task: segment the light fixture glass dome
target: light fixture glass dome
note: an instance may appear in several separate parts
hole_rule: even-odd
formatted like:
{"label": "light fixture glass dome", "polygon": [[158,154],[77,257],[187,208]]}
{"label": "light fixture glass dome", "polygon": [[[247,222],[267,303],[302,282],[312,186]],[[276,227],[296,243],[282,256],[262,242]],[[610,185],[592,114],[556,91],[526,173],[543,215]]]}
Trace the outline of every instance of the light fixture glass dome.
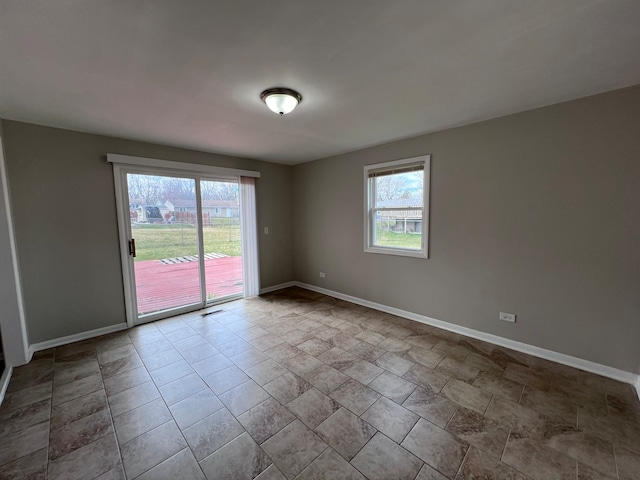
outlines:
{"label": "light fixture glass dome", "polygon": [[282,116],[283,115],[289,113],[301,102],[302,98],[300,94],[293,90],[285,88],[270,88],[261,93],[261,98],[270,110]]}

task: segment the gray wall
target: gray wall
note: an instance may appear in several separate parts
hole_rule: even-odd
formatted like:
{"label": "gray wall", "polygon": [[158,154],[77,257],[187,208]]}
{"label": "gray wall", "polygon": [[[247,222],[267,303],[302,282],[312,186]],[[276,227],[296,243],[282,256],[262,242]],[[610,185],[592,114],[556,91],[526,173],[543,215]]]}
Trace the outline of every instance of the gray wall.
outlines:
{"label": "gray wall", "polygon": [[126,321],[119,249],[112,166],[106,162],[106,153],[113,153],[260,171],[262,176],[256,183],[258,227],[269,226],[269,236],[259,234],[259,248],[262,288],[292,280],[291,185],[291,167],[253,160],[236,158],[8,121],[2,121],[9,179],[30,341],[34,343],[116,324]]}
{"label": "gray wall", "polygon": [[[296,166],[293,173],[294,227],[294,273],[297,280],[383,304],[633,372],[639,372],[640,351],[640,86],[613,92]],[[432,153],[430,258],[426,260],[364,253],[363,165]],[[517,313],[516,325],[498,321],[498,311]],[[326,279],[319,279],[319,271],[326,272]]]}
{"label": "gray wall", "polygon": [[[30,341],[35,343],[126,321],[118,242],[112,169],[105,161],[106,152],[256,170],[263,173],[257,187],[259,229],[269,225],[270,235],[259,234],[262,288],[294,279],[629,371],[640,372],[640,223],[637,216],[640,209],[640,87],[635,87],[292,167],[6,121],[2,125]],[[363,165],[427,153],[432,154],[430,259],[426,260],[363,253]],[[497,320],[498,311],[516,312],[519,322],[510,325]],[[0,280],[12,283],[4,267]],[[317,272],[326,271],[326,279],[321,280]]]}

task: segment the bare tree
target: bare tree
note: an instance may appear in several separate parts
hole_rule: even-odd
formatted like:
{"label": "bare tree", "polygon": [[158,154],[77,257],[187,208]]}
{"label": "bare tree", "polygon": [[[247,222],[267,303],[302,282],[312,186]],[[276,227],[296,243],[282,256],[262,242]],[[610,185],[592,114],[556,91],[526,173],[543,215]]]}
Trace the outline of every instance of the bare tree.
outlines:
{"label": "bare tree", "polygon": [[[153,205],[169,200],[195,200],[195,184],[194,180],[186,178],[167,177],[138,174],[128,174],[127,178],[128,182],[129,196],[131,200],[146,205]],[[203,200],[215,200],[238,201],[239,189],[237,182],[221,181],[203,181],[201,183],[201,191]]]}
{"label": "bare tree", "polygon": [[189,200],[195,198],[195,183],[192,179],[169,177],[162,177],[162,195],[164,200]]}
{"label": "bare tree", "polygon": [[418,172],[407,173],[381,176],[376,178],[376,197],[377,201],[382,201],[400,198],[412,198],[422,195],[422,188],[416,190],[415,186],[416,182],[420,180],[422,174]]}
{"label": "bare tree", "polygon": [[154,205],[159,201],[162,191],[162,184],[161,177],[135,174],[128,174],[127,178],[129,197],[132,201],[140,202],[145,205]]}
{"label": "bare tree", "polygon": [[203,200],[215,200],[238,201],[238,184],[235,182],[211,181],[201,181],[201,189]]}

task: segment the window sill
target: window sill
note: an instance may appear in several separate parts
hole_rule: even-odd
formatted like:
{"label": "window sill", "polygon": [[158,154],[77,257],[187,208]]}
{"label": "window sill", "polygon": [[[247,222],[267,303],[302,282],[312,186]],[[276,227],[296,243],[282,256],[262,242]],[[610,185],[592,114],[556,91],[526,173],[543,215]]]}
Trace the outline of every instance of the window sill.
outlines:
{"label": "window sill", "polygon": [[428,255],[424,251],[400,249],[384,247],[368,247],[363,250],[367,253],[371,253],[389,255],[410,257],[428,259]]}

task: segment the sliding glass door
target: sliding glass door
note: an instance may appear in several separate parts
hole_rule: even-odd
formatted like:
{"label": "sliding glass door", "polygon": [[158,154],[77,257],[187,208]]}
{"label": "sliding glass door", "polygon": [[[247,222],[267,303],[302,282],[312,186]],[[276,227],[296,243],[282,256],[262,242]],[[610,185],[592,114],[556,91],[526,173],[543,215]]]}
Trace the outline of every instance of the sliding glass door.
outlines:
{"label": "sliding glass door", "polygon": [[122,247],[126,250],[125,287],[129,285],[129,310],[134,312],[134,323],[141,323],[205,307],[210,304],[241,296],[243,292],[242,236],[239,179],[173,175],[150,169],[127,169],[122,172],[121,204],[128,210],[128,219],[120,227],[125,229]]}
{"label": "sliding glass door", "polygon": [[[134,264],[137,311],[139,317],[162,311],[187,306],[200,304],[202,300],[202,290],[200,282],[198,219],[196,200],[196,180],[192,178],[184,178],[128,173],[127,178],[129,208],[131,221],[131,238],[128,245]],[[176,203],[187,207],[176,211]]]}
{"label": "sliding glass door", "polygon": [[201,201],[202,205],[204,261],[206,284],[206,297],[208,301],[215,301],[230,296],[237,295],[243,292],[242,249],[242,243],[239,196],[239,185],[237,181],[233,181],[221,179],[200,180]]}

